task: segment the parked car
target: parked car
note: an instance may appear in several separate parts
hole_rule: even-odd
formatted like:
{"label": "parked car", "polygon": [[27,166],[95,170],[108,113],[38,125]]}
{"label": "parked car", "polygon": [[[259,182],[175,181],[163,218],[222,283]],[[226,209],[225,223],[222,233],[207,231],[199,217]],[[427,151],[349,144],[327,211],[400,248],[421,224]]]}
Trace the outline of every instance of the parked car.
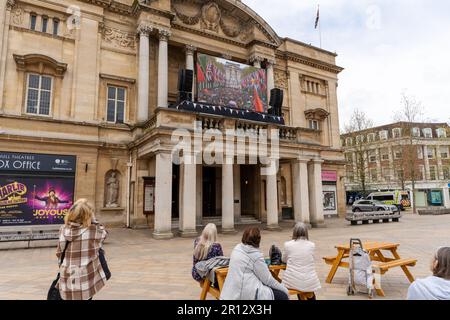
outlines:
{"label": "parked car", "polygon": [[353,204],[352,209],[353,212],[367,212],[382,211],[386,211],[399,212],[400,210],[397,206],[393,205],[388,205],[380,201],[374,200],[359,200]]}

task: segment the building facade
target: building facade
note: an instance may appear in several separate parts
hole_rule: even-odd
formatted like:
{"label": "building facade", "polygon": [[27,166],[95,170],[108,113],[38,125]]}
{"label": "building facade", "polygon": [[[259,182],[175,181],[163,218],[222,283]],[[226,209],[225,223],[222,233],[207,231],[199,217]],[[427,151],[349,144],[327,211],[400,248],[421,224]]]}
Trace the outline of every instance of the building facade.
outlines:
{"label": "building facade", "polygon": [[[365,180],[367,192],[402,190],[409,191],[411,196],[415,197],[416,207],[443,207],[450,208],[450,196],[449,192],[450,178],[450,126],[445,123],[405,123],[399,122],[358,132],[342,135],[341,139],[346,159],[346,188],[348,198],[362,192],[362,180]],[[415,183],[414,193],[411,192],[413,179]]]}
{"label": "building facade", "polygon": [[[345,163],[340,144],[337,97],[338,75],[342,70],[335,61],[337,55],[291,39],[282,38],[255,12],[239,1],[125,0],[62,0],[0,0],[0,149],[5,159],[45,159],[39,155],[52,155],[48,159],[64,164],[63,156],[73,157],[73,198],[88,198],[95,206],[98,218],[109,225],[151,228],[155,238],[171,238],[177,228],[182,236],[196,235],[196,227],[212,220],[221,224],[224,231],[233,231],[236,223],[258,220],[277,230],[280,219],[293,219],[317,226],[324,224],[325,217],[345,213],[344,187]],[[264,68],[267,74],[268,89],[277,88],[284,90],[283,114],[287,125],[277,125],[169,108],[177,103],[178,74],[181,69],[194,69],[198,52]],[[239,129],[240,134],[230,138],[232,146],[236,146],[239,135],[275,129],[279,134],[279,157],[269,160],[279,166],[278,173],[271,175],[260,175],[262,164],[230,162],[210,165],[203,163],[173,165],[174,131],[181,128],[193,133],[200,127],[200,134],[208,129]],[[52,173],[40,171],[48,175],[51,190]],[[245,141],[247,153],[253,143]],[[238,149],[231,160],[241,156]],[[7,171],[0,169],[0,176]]]}

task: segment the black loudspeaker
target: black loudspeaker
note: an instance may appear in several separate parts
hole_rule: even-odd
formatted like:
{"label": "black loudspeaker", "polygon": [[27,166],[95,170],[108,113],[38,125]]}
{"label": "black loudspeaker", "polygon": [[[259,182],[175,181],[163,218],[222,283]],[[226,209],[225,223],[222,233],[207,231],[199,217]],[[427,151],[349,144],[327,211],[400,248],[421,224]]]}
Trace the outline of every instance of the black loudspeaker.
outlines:
{"label": "black loudspeaker", "polygon": [[271,108],[269,111],[270,114],[276,116],[282,116],[282,108],[284,96],[284,94],[283,90],[275,88],[271,90],[270,95],[270,102],[269,104]]}
{"label": "black loudspeaker", "polygon": [[179,73],[178,86],[178,102],[187,101],[192,101],[193,77],[194,77],[193,72],[193,70],[182,69]]}

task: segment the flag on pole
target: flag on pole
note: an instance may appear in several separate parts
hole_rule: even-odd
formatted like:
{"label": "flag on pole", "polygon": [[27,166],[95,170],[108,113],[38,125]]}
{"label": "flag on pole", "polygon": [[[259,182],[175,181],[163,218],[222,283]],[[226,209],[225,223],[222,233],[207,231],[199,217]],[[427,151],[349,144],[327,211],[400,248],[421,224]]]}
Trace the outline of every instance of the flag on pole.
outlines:
{"label": "flag on pole", "polygon": [[315,22],[315,29],[317,29],[319,25],[320,19],[320,6],[318,6],[317,12],[317,16]]}

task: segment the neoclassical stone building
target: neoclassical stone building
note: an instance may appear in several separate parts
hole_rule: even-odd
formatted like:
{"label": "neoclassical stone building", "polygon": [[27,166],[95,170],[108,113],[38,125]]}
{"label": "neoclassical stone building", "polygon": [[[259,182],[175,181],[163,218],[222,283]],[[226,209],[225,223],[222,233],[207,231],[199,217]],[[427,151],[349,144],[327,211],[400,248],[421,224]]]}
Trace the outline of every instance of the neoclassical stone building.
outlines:
{"label": "neoclassical stone building", "polygon": [[[335,64],[336,54],[287,38],[281,38],[261,17],[240,1],[232,0],[0,0],[0,151],[7,152],[74,156],[76,160],[75,185],[75,198],[87,198],[94,203],[100,220],[110,225],[151,228],[156,238],[171,238],[178,230],[183,237],[195,234],[196,227],[211,221],[221,224],[224,231],[232,231],[236,224],[259,221],[276,230],[281,219],[302,221],[317,226],[324,225],[326,216],[343,215],[345,211],[345,193],[344,189],[345,163],[340,143],[337,98],[338,74],[343,70]],[[283,114],[286,122],[284,126],[195,112],[181,111],[170,107],[176,104],[179,69],[194,69],[197,53],[202,53],[256,66],[266,69],[269,89],[277,87],[284,90]],[[183,128],[193,131],[195,121],[199,122],[202,129],[215,128],[222,130],[239,128],[243,134],[264,129],[279,129],[279,160],[274,158],[280,169],[276,175],[261,176],[259,164],[187,165],[174,165],[171,160],[174,143],[171,137],[173,130]]]}

